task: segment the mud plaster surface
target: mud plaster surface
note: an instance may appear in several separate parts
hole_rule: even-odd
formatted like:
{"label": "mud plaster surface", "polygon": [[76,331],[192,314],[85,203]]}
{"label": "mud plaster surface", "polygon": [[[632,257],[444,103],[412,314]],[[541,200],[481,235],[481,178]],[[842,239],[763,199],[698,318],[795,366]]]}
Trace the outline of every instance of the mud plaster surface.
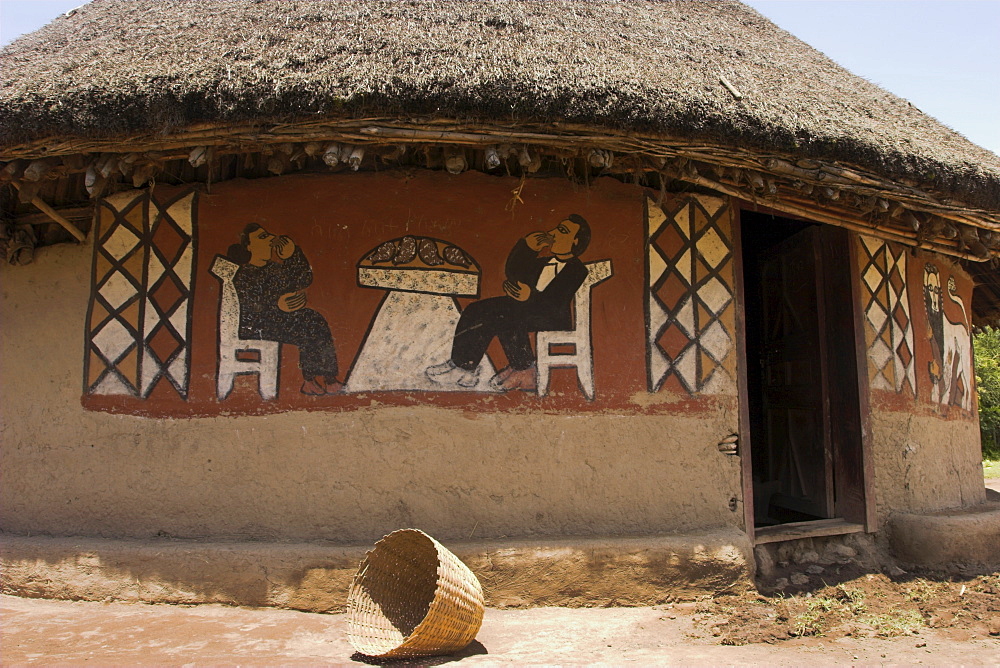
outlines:
{"label": "mud plaster surface", "polygon": [[982,504],[986,500],[977,420],[947,420],[933,416],[873,410],[871,420],[877,507],[880,519],[884,521],[891,512],[927,512]]}
{"label": "mud plaster surface", "polygon": [[175,536],[270,540],[322,539],[341,544],[366,544],[399,527],[416,526],[442,540],[523,536],[641,535],[740,525],[743,507],[729,508],[730,499],[740,497],[739,459],[719,454],[717,442],[736,430],[736,411],[722,410],[707,414],[644,416],[617,415],[477,414],[436,407],[378,408],[339,413],[303,411],[264,416],[179,419],[153,419],[86,411],[80,405],[83,336],[91,247],[67,246],[40,249],[31,267],[2,267],[2,384],[1,465],[6,478],[0,492],[0,529],[13,533],[121,537]]}
{"label": "mud plaster surface", "polygon": [[[160,539],[128,540],[4,536],[0,544],[0,592],[22,596],[77,600],[193,604],[215,603],[291,608],[316,612],[344,611],[351,581],[369,546],[340,547],[319,543],[242,542],[238,543]],[[655,537],[586,539],[579,538],[451,542],[445,545],[473,571],[482,584],[487,604],[493,607],[646,605],[693,599],[709,594],[748,590],[753,566],[751,545],[745,533],[730,529]]]}

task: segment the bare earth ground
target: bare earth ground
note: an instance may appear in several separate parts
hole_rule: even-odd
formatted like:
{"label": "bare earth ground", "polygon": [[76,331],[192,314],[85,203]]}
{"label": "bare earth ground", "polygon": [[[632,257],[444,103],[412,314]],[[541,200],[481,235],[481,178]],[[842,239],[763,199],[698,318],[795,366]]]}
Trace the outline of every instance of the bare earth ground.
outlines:
{"label": "bare earth ground", "polygon": [[[944,578],[875,574],[844,574],[843,581],[799,594],[750,592],[696,602],[644,608],[488,610],[477,640],[457,657],[423,660],[418,666],[459,661],[466,664],[571,664],[800,665],[804,664],[931,665],[1000,665],[1000,573]],[[215,605],[188,607],[160,605],[54,601],[0,596],[0,654],[4,666],[214,665],[324,665],[361,663],[347,641],[344,614],[323,615],[284,610],[234,608]]]}
{"label": "bare earth ground", "polygon": [[991,639],[994,644],[994,662],[1000,662],[1000,573],[980,575],[910,574],[896,568],[891,576],[883,573],[863,573],[850,564],[838,572],[828,572],[818,585],[719,597],[699,603],[697,609],[721,643],[731,645],[758,643],[779,644],[791,638],[820,638],[824,640],[916,637],[936,630],[941,637],[957,640]]}
{"label": "bare earth ground", "polygon": [[[951,573],[908,573],[896,567],[878,573],[849,558],[820,564],[790,560],[773,564],[768,580],[758,583],[758,589],[693,602],[642,608],[571,609],[567,608],[488,609],[477,640],[457,656],[422,660],[416,666],[454,662],[482,665],[507,664],[585,665],[634,663],[645,665],[977,665],[1000,666],[1000,573],[957,568]],[[57,601],[0,596],[0,666],[95,666],[360,665],[365,658],[355,654],[347,640],[345,615],[207,605],[190,607],[156,605]],[[987,487],[1000,492],[1000,479],[987,480]]]}

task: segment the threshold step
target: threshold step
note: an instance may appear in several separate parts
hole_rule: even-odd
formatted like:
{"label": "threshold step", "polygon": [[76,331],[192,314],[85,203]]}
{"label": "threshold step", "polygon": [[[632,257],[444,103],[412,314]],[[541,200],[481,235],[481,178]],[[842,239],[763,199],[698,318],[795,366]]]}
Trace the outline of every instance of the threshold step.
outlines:
{"label": "threshold step", "polygon": [[805,538],[819,537],[864,532],[864,525],[850,522],[840,518],[798,522],[755,528],[754,544],[759,544],[795,540]]}

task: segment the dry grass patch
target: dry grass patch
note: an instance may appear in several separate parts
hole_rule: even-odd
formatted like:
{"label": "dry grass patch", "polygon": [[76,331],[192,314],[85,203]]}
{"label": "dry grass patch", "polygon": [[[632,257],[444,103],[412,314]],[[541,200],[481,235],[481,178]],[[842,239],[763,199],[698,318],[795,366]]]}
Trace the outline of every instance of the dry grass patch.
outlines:
{"label": "dry grass patch", "polygon": [[[773,643],[799,637],[818,636],[831,637],[894,637],[919,634],[926,628],[961,628],[973,637],[1000,637],[1000,573],[963,578],[906,575],[902,579],[879,574],[861,574],[833,585],[825,585],[811,591],[788,594],[725,596],[701,603],[698,611],[706,615],[699,623],[710,627],[723,644]],[[722,623],[713,616],[724,616]]]}

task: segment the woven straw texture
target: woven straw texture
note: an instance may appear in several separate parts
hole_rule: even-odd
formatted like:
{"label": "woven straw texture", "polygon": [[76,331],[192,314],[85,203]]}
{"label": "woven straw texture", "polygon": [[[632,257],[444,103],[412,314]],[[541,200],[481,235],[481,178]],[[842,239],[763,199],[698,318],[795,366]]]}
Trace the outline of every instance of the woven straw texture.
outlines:
{"label": "woven straw texture", "polygon": [[484,612],[484,600],[481,586],[477,578],[456,556],[427,534],[415,529],[403,529],[385,536],[367,553],[351,585],[348,601],[348,640],[359,653],[378,658],[398,658],[447,654],[459,651],[473,641],[481,625]]}

